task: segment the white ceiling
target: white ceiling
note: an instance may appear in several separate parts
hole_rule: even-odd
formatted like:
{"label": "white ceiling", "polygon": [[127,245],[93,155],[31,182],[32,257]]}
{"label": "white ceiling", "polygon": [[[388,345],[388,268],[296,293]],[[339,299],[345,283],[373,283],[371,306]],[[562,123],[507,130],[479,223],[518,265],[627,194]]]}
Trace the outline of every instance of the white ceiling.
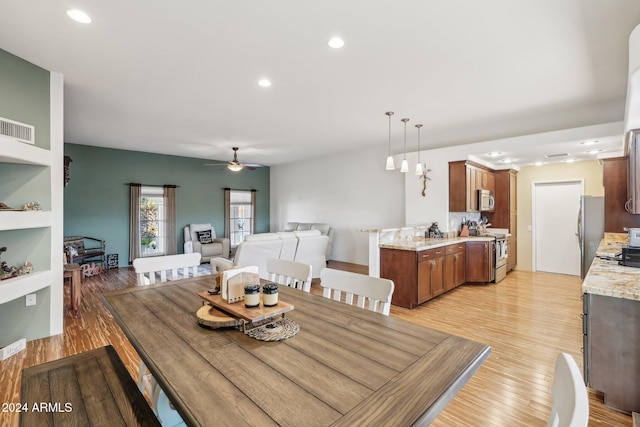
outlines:
{"label": "white ceiling", "polygon": [[[272,165],[373,146],[387,147],[387,110],[393,110],[393,153],[402,152],[401,117],[410,117],[408,150],[416,150],[415,123],[422,123],[422,147],[429,148],[491,140],[623,120],[626,95],[629,33],[640,21],[640,0],[459,0],[451,1],[419,0],[231,1],[117,0],[103,1],[73,0],[0,0],[0,48],[65,76],[65,142],[230,161],[232,146],[239,146],[240,161]],[[94,19],[89,25],[75,23],[65,15],[69,8],[81,8]],[[328,48],[327,41],[338,34],[346,41],[343,49]],[[257,81],[265,76],[274,83],[268,89],[257,86]],[[609,135],[619,145],[621,135]]]}

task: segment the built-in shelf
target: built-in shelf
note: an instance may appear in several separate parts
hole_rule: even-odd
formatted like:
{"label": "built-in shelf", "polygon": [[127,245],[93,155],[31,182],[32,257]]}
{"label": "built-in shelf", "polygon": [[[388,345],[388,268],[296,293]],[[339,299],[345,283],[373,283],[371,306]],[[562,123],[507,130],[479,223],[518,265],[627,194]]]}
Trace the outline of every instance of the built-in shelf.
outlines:
{"label": "built-in shelf", "polygon": [[44,271],[36,272],[0,281],[0,305],[5,303],[47,287],[51,286],[51,271]]}
{"label": "built-in shelf", "polygon": [[44,149],[31,144],[23,143],[7,137],[0,135],[0,162],[7,163],[14,163],[34,165],[49,166],[51,165],[51,154],[50,150]]}
{"label": "built-in shelf", "polygon": [[0,231],[49,227],[52,225],[52,215],[50,211],[0,211]]}

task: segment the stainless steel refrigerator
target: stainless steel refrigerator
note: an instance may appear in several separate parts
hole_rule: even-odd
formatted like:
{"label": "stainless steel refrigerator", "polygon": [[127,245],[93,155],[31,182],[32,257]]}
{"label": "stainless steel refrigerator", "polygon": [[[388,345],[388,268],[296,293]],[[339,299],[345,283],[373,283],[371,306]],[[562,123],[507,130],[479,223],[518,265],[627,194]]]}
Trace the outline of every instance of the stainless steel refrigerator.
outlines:
{"label": "stainless steel refrigerator", "polygon": [[594,258],[595,253],[604,234],[604,197],[600,196],[582,196],[577,226],[577,233],[581,254],[581,278],[584,278],[587,273]]}

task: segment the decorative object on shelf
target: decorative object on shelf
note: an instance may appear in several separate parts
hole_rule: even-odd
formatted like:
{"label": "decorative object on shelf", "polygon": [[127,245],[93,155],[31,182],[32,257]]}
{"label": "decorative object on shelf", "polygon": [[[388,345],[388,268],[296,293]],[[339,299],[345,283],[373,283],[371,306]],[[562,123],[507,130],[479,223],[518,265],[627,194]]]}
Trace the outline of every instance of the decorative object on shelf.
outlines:
{"label": "decorative object on shelf", "polygon": [[389,111],[385,113],[388,116],[389,120],[389,153],[386,161],[386,165],[385,169],[388,170],[395,170],[395,167],[393,158],[391,154],[391,116],[395,113],[391,111]]}
{"label": "decorative object on shelf", "polygon": [[68,156],[64,156],[64,187],[66,187],[70,180],[70,164],[73,160]]}
{"label": "decorative object on shelf", "polygon": [[23,211],[41,211],[41,208],[39,202],[28,202],[30,203],[26,203],[23,208]]}
{"label": "decorative object on shelf", "polygon": [[404,118],[400,120],[404,123],[404,144],[403,159],[401,165],[400,172],[403,173],[407,173],[409,169],[408,168],[408,162],[406,159],[406,129],[407,123],[409,120],[408,118]]}
{"label": "decorative object on shelf", "polygon": [[24,265],[20,267],[20,268],[18,271],[18,275],[25,275],[33,272],[33,266],[31,262],[26,261]]}
{"label": "decorative object on shelf", "polygon": [[[18,275],[18,269],[14,266],[10,266],[5,262],[0,260],[0,280],[8,279],[14,277]],[[7,247],[0,247],[0,256],[7,251]]]}
{"label": "decorative object on shelf", "polygon": [[0,202],[0,210],[9,211],[17,211],[20,209],[16,209],[9,206],[4,203]]}

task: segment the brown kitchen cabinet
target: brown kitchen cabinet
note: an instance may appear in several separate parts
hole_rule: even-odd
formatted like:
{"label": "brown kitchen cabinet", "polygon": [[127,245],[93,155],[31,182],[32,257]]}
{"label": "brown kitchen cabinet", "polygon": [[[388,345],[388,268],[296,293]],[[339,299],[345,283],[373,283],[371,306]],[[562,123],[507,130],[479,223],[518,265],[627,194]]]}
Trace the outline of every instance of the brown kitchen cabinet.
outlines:
{"label": "brown kitchen cabinet", "polygon": [[640,412],[640,364],[637,359],[640,352],[640,342],[637,338],[637,326],[640,322],[640,301],[601,295],[585,293],[583,297],[583,359],[584,379],[587,386],[602,393],[605,406],[624,412]]}
{"label": "brown kitchen cabinet", "polygon": [[392,297],[392,304],[407,308],[413,308],[429,300],[445,291],[444,278],[444,269],[445,249],[442,247],[420,251],[416,251],[382,248],[380,250],[380,277],[387,278],[394,282],[395,288]]}
{"label": "brown kitchen cabinet", "polygon": [[495,241],[476,241],[474,242],[466,242],[466,259],[465,263],[466,269],[466,283],[483,283],[490,282],[494,279],[495,257]]}
{"label": "brown kitchen cabinet", "polygon": [[466,264],[465,260],[466,250],[466,244],[463,243],[456,244],[445,246],[444,271],[444,283],[445,291],[448,291],[466,282]]}
{"label": "brown kitchen cabinet", "polygon": [[492,171],[478,164],[468,161],[457,161],[453,162],[449,162],[449,212],[479,212],[478,207],[478,189],[486,189],[495,192],[495,178]]}
{"label": "brown kitchen cabinet", "polygon": [[501,228],[508,229],[511,235],[507,243],[508,253],[507,268],[507,272],[513,270],[517,264],[517,171],[511,169],[494,171],[495,185],[495,203],[494,212],[485,214],[494,228]]}
{"label": "brown kitchen cabinet", "polygon": [[628,177],[628,157],[612,158],[602,159],[603,163],[603,179],[605,204],[604,225],[604,231],[614,233],[624,233],[624,227],[640,227],[640,215],[630,214],[625,209],[625,204],[628,199],[627,195]]}
{"label": "brown kitchen cabinet", "polygon": [[444,276],[444,247],[433,249],[418,252],[418,284],[419,290],[424,289],[423,294],[419,291],[418,302],[420,304],[432,298],[441,294],[445,291]]}

